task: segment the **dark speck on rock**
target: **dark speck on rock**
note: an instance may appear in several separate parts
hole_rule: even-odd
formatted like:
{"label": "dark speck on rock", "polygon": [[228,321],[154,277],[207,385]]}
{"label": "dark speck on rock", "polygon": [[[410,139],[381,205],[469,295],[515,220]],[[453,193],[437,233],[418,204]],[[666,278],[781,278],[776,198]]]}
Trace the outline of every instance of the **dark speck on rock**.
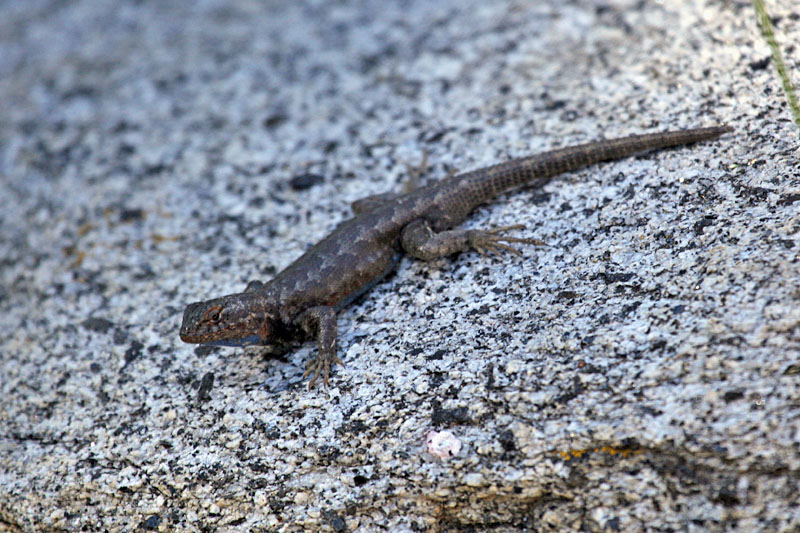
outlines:
{"label": "dark speck on rock", "polygon": [[277,498],[273,498],[268,501],[268,505],[270,509],[274,512],[279,512],[288,506],[290,504],[285,500]]}
{"label": "dark speck on rock", "polygon": [[97,317],[91,317],[84,320],[82,324],[85,328],[90,330],[102,333],[106,333],[112,326],[113,328],[114,323],[106,319]]}
{"label": "dark speck on rock", "polygon": [[259,209],[263,207],[265,203],[266,199],[264,197],[260,196],[256,196],[248,200],[248,206],[251,207]]}
{"label": "dark speck on rock", "polygon": [[641,304],[641,302],[631,302],[633,303],[624,305],[620,311],[619,316],[623,318],[627,317],[631,312],[635,312]]}
{"label": "dark speck on rock", "polygon": [[639,411],[643,414],[650,416],[659,416],[663,414],[663,411],[649,406],[641,406],[640,408],[639,406]]}
{"label": "dark speck on rock", "polygon": [[125,362],[125,366],[137,359],[142,353],[143,344],[136,340],[132,340],[130,347],[126,351],[124,355]]}
{"label": "dark speck on rock", "polygon": [[623,283],[629,281],[634,277],[634,273],[600,273],[596,276],[602,279],[609,284],[622,282]]}
{"label": "dark speck on rock", "polygon": [[439,130],[431,132],[423,132],[421,140],[427,143],[435,143],[439,141],[449,132],[445,129],[441,129],[443,130]]}
{"label": "dark speck on rock", "polygon": [[145,264],[139,271],[133,274],[133,278],[138,281],[143,281],[148,280],[155,279],[157,275],[150,266]]}
{"label": "dark speck on rock", "polygon": [[286,122],[289,118],[285,115],[280,113],[276,113],[271,115],[264,119],[263,124],[264,128],[268,129],[272,129],[276,128]]}
{"label": "dark speck on rock", "polygon": [[796,202],[800,201],[800,194],[789,194],[781,197],[779,203],[783,205],[790,205]]}
{"label": "dark speck on rock", "polygon": [[201,381],[200,386],[198,390],[198,401],[202,402],[206,402],[211,399],[210,392],[213,387],[215,377],[213,372],[207,372],[203,377]]}
{"label": "dark speck on rock", "polygon": [[487,367],[485,372],[486,376],[486,389],[490,389],[494,388],[495,379],[494,372],[494,366],[491,362]]}
{"label": "dark speck on rock", "polygon": [[444,409],[436,402],[433,407],[433,411],[431,417],[431,425],[447,427],[455,425],[463,425],[472,423],[471,419],[469,415],[469,411],[467,407],[460,407],[448,409]]}
{"label": "dark speck on rock", "polygon": [[118,346],[126,343],[128,338],[128,334],[122,329],[118,329],[114,331],[113,339],[113,343]]}
{"label": "dark speck on rock", "polygon": [[208,355],[214,351],[215,347],[211,345],[200,345],[195,348],[194,353],[199,357],[204,357]]}
{"label": "dark speck on rock", "polygon": [[770,61],[770,56],[768,55],[761,59],[756,61],[751,62],[749,65],[750,69],[754,71],[762,70],[766,69],[769,65]]}
{"label": "dark speck on rock", "polygon": [[271,467],[267,464],[262,461],[255,460],[257,461],[248,462],[246,466],[251,470],[258,473],[265,473],[271,471]]}
{"label": "dark speck on rock", "polygon": [[282,205],[286,204],[286,200],[277,194],[271,193],[269,195],[270,200],[271,200],[278,205]]}
{"label": "dark speck on rock", "polygon": [[738,505],[740,501],[737,495],[736,496],[735,486],[730,486],[720,489],[713,500],[727,507]]}
{"label": "dark speck on rock", "polygon": [[723,394],[723,400],[728,403],[744,398],[744,394],[742,391],[734,390],[732,391],[728,391]]}
{"label": "dark speck on rock", "polygon": [[507,452],[511,452],[517,449],[513,433],[511,430],[504,430],[497,436],[498,440],[503,448]]}
{"label": "dark speck on rock", "polygon": [[706,227],[713,225],[717,215],[706,215],[701,219],[694,224],[694,228],[695,232],[699,235],[703,234]]}
{"label": "dark speck on rock", "polygon": [[152,515],[143,522],[142,528],[146,530],[156,530],[161,522],[161,517],[158,515]]}
{"label": "dark speck on rock", "polygon": [[774,190],[763,187],[747,187],[741,189],[741,196],[748,198],[753,205],[757,203],[766,201],[769,195]]}
{"label": "dark speck on rock", "polygon": [[467,316],[484,315],[490,314],[491,310],[487,303],[483,305],[476,309],[470,310],[467,314]]}
{"label": "dark speck on rock", "polygon": [[423,353],[424,349],[419,347],[415,347],[410,350],[407,355],[409,358],[414,357]]}
{"label": "dark speck on rock", "polygon": [[132,222],[142,220],[144,217],[144,213],[142,209],[138,208],[124,208],[120,213],[120,222]]}
{"label": "dark speck on rock", "polygon": [[571,122],[575,121],[578,117],[578,113],[572,109],[561,114],[561,119],[565,122]]}
{"label": "dark speck on rock", "polygon": [[[441,360],[447,352],[447,351],[443,349],[439,349],[434,352],[434,353],[427,357],[426,358],[427,361]],[[415,355],[417,354],[412,354]]]}
{"label": "dark speck on rock", "polygon": [[442,385],[445,381],[445,377],[444,373],[440,372],[429,372],[429,385],[431,389],[435,389]]}
{"label": "dark speck on rock", "polygon": [[342,425],[335,431],[339,434],[359,434],[364,432],[367,430],[367,426],[360,420],[355,420],[353,421]]}
{"label": "dark speck on rock", "polygon": [[304,174],[300,174],[293,177],[289,180],[289,185],[293,190],[298,191],[306,190],[324,181],[324,177],[318,174],[306,173]]}
{"label": "dark speck on rock", "polygon": [[317,448],[317,452],[320,457],[325,458],[330,460],[334,459],[340,455],[340,450],[334,446],[326,445],[322,445]]}
{"label": "dark speck on rock", "polygon": [[326,154],[330,154],[336,150],[339,144],[338,141],[335,141],[331,140],[333,141],[328,141],[323,148],[323,150]]}
{"label": "dark speck on rock", "polygon": [[540,205],[548,203],[552,195],[550,193],[534,192],[529,198],[529,203],[532,205]]}
{"label": "dark speck on rock", "polygon": [[562,109],[566,107],[567,103],[565,100],[551,100],[553,101],[547,102],[544,109],[548,111],[554,111]]}
{"label": "dark speck on rock", "polygon": [[560,395],[553,399],[553,402],[559,404],[566,404],[580,395],[584,392],[584,388],[579,379],[575,378],[571,386],[565,391]]}
{"label": "dark speck on rock", "polygon": [[347,528],[346,523],[342,517],[335,513],[329,512],[326,516],[332,529],[337,532],[341,532],[346,531]]}
{"label": "dark speck on rock", "polygon": [[650,349],[652,351],[663,350],[667,345],[667,341],[664,339],[659,339],[651,344]]}

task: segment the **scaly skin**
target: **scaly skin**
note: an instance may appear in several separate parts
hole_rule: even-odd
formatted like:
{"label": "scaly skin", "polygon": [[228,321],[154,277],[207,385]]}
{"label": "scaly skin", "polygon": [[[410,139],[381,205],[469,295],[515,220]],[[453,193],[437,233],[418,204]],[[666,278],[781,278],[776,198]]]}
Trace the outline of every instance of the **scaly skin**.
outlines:
{"label": "scaly skin", "polygon": [[726,126],[712,127],[648,134],[588,143],[518,159],[451,177],[402,195],[387,194],[370,197],[354,204],[356,216],[340,225],[329,235],[310,249],[268,283],[252,281],[243,292],[191,304],[185,310],[180,335],[184,342],[229,345],[284,345],[294,341],[317,338],[319,350],[317,357],[309,362],[304,377],[312,374],[310,389],[321,375],[327,386],[331,366],[341,362],[336,354],[336,312],[374,285],[393,268],[403,253],[430,260],[473,248],[483,252],[517,251],[506,243],[541,244],[537,240],[502,236],[504,231],[523,227],[512,226],[490,230],[452,230],[478,205],[505,191],[535,181],[540,186],[553,176],[604,161],[615,160],[641,152],[714,139],[732,130]]}

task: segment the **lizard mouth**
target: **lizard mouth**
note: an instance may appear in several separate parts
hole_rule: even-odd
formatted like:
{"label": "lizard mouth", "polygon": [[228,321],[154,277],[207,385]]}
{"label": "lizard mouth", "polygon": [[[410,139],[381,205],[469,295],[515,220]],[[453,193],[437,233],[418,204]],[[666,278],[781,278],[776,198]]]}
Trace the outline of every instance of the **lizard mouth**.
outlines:
{"label": "lizard mouth", "polygon": [[246,337],[238,339],[233,339],[219,340],[203,342],[203,344],[212,346],[235,347],[243,347],[261,345],[265,344],[261,338],[257,335],[251,335]]}
{"label": "lizard mouth", "polygon": [[220,332],[208,333],[192,333],[183,329],[180,332],[180,338],[183,342],[193,344],[201,344],[213,346],[242,347],[268,344],[256,334],[252,334],[239,338],[220,338]]}
{"label": "lizard mouth", "polygon": [[194,334],[194,335],[182,330],[180,333],[180,338],[183,342],[188,343],[195,344],[199,344],[207,342],[204,339],[205,336],[201,335]]}

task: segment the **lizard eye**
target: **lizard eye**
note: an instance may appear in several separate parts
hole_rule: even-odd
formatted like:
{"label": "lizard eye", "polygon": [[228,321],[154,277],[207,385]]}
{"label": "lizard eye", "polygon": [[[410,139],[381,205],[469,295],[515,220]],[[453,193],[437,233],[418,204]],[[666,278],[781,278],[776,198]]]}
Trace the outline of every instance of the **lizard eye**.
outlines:
{"label": "lizard eye", "polygon": [[221,306],[215,306],[208,309],[205,314],[204,319],[209,322],[216,323],[220,321],[222,308]]}

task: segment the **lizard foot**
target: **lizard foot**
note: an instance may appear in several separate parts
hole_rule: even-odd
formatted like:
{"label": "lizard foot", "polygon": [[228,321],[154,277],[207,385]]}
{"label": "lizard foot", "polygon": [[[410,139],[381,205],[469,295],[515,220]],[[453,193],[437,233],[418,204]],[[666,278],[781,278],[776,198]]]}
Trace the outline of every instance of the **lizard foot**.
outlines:
{"label": "lizard foot", "polygon": [[501,233],[512,230],[524,229],[525,225],[513,225],[509,226],[498,227],[488,230],[471,230],[468,235],[468,239],[469,245],[483,255],[488,252],[501,257],[501,251],[506,251],[522,257],[522,254],[515,248],[505,243],[523,243],[541,246],[546,245],[543,241],[536,239],[523,238],[504,236]]}
{"label": "lizard foot", "polygon": [[321,376],[326,387],[329,385],[330,367],[337,364],[344,366],[344,365],[340,358],[334,354],[324,354],[320,353],[317,357],[311,360],[307,363],[303,378],[304,379],[310,375],[312,376],[308,386],[309,390],[313,389],[318,378]]}

